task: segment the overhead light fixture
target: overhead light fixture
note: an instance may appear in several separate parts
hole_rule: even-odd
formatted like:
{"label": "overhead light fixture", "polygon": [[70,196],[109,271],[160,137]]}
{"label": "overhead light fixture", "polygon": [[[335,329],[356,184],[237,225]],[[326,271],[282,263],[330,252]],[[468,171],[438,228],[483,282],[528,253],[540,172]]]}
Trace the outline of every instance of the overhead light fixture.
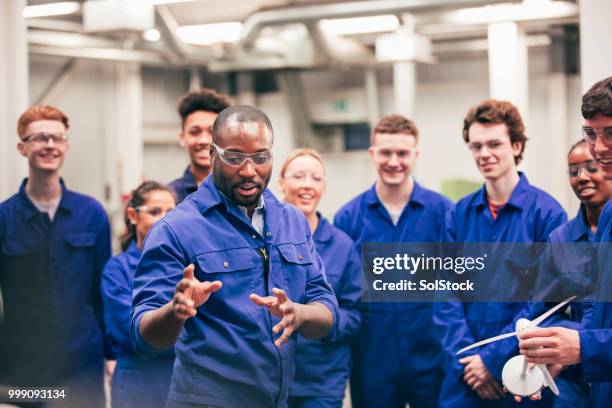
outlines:
{"label": "overhead light fixture", "polygon": [[177,3],[185,3],[195,1],[193,0],[130,0],[133,1],[139,1],[154,5],[163,5]]}
{"label": "overhead light fixture", "polygon": [[322,19],[319,24],[322,30],[329,34],[340,35],[348,35],[374,33],[395,31],[400,26],[398,18],[394,15],[379,15],[377,16],[359,17],[353,18],[331,19]]}
{"label": "overhead light fixture", "polygon": [[238,22],[225,22],[223,23],[219,23],[183,26],[177,28],[176,33],[178,38],[187,43],[201,45],[211,45],[217,43],[230,43],[237,42],[240,38],[242,27],[242,23]]}
{"label": "overhead light fixture", "polygon": [[578,5],[565,1],[535,0],[525,0],[521,3],[503,3],[481,7],[463,9],[452,12],[452,19],[460,23],[469,24],[485,24],[497,22],[512,21],[522,21],[568,17],[577,15],[578,11]]}
{"label": "overhead light fixture", "polygon": [[143,39],[149,42],[156,42],[160,40],[161,36],[160,31],[154,28],[153,29],[149,29],[143,32]]}
{"label": "overhead light fixture", "polygon": [[43,17],[63,15],[72,14],[78,12],[80,9],[80,4],[77,2],[55,2],[57,3],[52,3],[37,5],[28,6],[23,9],[22,14],[23,18],[28,18]]}

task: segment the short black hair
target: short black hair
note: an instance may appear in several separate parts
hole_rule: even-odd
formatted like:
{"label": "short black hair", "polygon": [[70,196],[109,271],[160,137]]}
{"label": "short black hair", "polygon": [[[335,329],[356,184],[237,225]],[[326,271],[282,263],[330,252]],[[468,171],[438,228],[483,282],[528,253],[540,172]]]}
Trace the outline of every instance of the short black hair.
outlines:
{"label": "short black hair", "polygon": [[586,144],[586,140],[585,139],[581,139],[579,140],[571,146],[567,155],[569,159],[569,157],[574,150],[579,146],[583,144]]}
{"label": "short black hair", "polygon": [[177,109],[182,121],[183,126],[187,117],[194,112],[199,111],[207,111],[217,113],[219,113],[231,105],[229,97],[223,94],[219,93],[212,89],[206,88],[202,88],[202,89],[191,91],[184,95],[179,101]]}
{"label": "short black hair", "polygon": [[583,95],[582,100],[581,112],[584,119],[591,119],[596,115],[601,114],[608,117],[612,117],[612,75],[596,83]]}
{"label": "short black hair", "polygon": [[213,143],[216,143],[219,136],[226,128],[229,120],[236,121],[243,123],[250,122],[263,122],[273,136],[273,130],[271,122],[268,116],[262,111],[250,105],[238,105],[236,106],[232,106],[225,109],[219,113],[213,125],[212,138]]}

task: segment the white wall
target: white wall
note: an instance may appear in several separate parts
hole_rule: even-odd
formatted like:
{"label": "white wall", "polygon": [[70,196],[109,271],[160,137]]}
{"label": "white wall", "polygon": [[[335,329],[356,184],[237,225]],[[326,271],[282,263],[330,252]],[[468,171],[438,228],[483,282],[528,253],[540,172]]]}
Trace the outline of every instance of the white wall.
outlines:
{"label": "white wall", "polygon": [[[416,170],[416,178],[430,189],[439,190],[443,180],[459,178],[479,182],[480,177],[461,138],[462,119],[469,107],[488,96],[487,60],[484,54],[444,57],[438,65],[418,67],[417,107],[415,120],[420,130],[421,157]],[[78,61],[64,89],[50,102],[65,110],[71,120],[71,150],[63,171],[64,177],[71,188],[94,196],[112,207],[118,174],[112,153],[113,128],[117,125],[113,110],[117,96],[115,71],[111,63]],[[178,145],[179,120],[176,110],[177,99],[187,90],[188,80],[185,71],[173,69],[147,69],[143,70],[143,90],[144,178],[167,182],[180,176],[188,162],[187,154]],[[547,133],[549,125],[549,82],[547,49],[530,50],[530,111],[527,129],[529,140],[524,162],[521,166],[534,184],[552,192],[572,213],[577,206],[568,186],[562,191],[552,191],[554,177],[567,177],[551,166],[549,145],[556,137]],[[362,74],[355,69],[343,72],[320,71],[304,74],[303,79],[313,117],[318,122],[347,122],[367,121],[367,108]],[[376,178],[366,152],[324,154],[328,171],[328,191],[319,207],[328,218],[347,200],[370,186]],[[277,192],[277,175],[283,160],[294,147],[291,118],[283,94],[260,94],[256,99],[256,104],[270,115],[275,129],[275,168],[270,187]],[[30,93],[32,101],[38,96],[64,63],[64,59],[33,57],[30,66]],[[578,77],[567,78],[567,127],[576,133],[569,141],[579,138],[580,116],[579,112],[580,82]],[[390,68],[379,71],[381,113],[394,113]],[[349,108],[343,115],[331,110],[333,100],[346,97]],[[105,190],[110,191],[111,200],[106,200]]]}

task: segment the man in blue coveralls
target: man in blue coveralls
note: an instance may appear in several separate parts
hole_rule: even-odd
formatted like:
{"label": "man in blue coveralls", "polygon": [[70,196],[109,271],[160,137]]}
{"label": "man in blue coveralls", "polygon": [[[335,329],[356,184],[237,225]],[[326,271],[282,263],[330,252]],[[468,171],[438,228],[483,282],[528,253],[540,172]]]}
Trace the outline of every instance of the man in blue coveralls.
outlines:
{"label": "man in blue coveralls", "polygon": [[180,99],[177,110],[181,119],[181,130],[179,134],[180,145],[187,150],[190,160],[190,164],[185,170],[183,176],[172,181],[169,185],[175,192],[177,196],[177,204],[181,202],[190,194],[196,191],[201,182],[210,174],[211,166],[210,148],[213,124],[219,112],[231,105],[228,97],[208,88],[198,90],[187,93]]}
{"label": "man in blue coveralls", "polygon": [[[583,317],[584,329],[576,330],[559,327],[535,329],[524,334],[520,342],[521,354],[525,354],[530,362],[569,366],[581,363],[585,380],[591,383],[591,397],[593,405],[598,408],[609,407],[612,400],[612,305],[610,301],[611,275],[610,243],[612,239],[612,200],[609,199],[600,216],[595,242],[602,242],[599,253],[597,269],[600,274],[599,278],[597,299],[605,301],[595,303],[591,309],[587,309]],[[584,119],[583,134],[592,156],[600,167],[606,179],[612,180],[612,76],[595,83],[585,94],[582,99],[582,114]]]}
{"label": "man in blue coveralls", "polygon": [[[463,137],[485,182],[482,188],[458,201],[449,215],[447,222],[449,242],[480,242],[484,243],[501,242],[545,242],[550,232],[566,221],[565,211],[551,196],[529,184],[525,175],[516,169],[522,158],[527,138],[522,120],[516,107],[509,102],[493,100],[486,100],[469,110],[464,120]],[[457,351],[479,340],[514,330],[514,319],[525,307],[525,303],[458,302],[438,303],[435,320],[444,330],[442,341],[446,356],[446,368],[439,401],[440,407],[501,407],[514,404],[513,398],[504,393],[501,384],[501,371],[507,359],[518,351],[516,338],[489,344],[474,350],[470,356],[456,356]],[[501,266],[495,270],[495,278],[504,293],[519,290],[516,277],[510,269]]]}
{"label": "man in blue coveralls", "polygon": [[[435,407],[442,374],[441,350],[439,344],[440,334],[433,325],[431,303],[363,303],[362,329],[357,333],[353,349],[353,366],[350,381],[352,403],[356,407],[404,407],[407,402],[413,408]],[[445,214],[452,204],[448,199],[423,187],[414,180],[411,174],[418,157],[418,130],[413,122],[399,115],[391,115],[381,119],[372,131],[369,153],[378,173],[378,180],[371,188],[350,201],[337,212],[334,224],[351,237],[360,251],[363,242],[439,242],[443,236]]]}
{"label": "man in blue coveralls", "polygon": [[35,106],[28,109],[18,120],[18,152],[29,161],[29,177],[23,181],[18,193],[0,205],[0,280],[5,302],[5,319],[0,329],[0,384],[23,388],[42,387],[50,389],[64,390],[64,397],[59,397],[60,405],[71,407],[104,407],[103,380],[104,355],[100,277],[105,263],[111,254],[109,224],[104,209],[95,199],[67,189],[59,173],[68,151],[68,119],[64,113],[52,106]]}
{"label": "man in blue coveralls", "polygon": [[154,354],[175,344],[176,358],[167,407],[286,407],[289,389],[294,373],[293,353],[297,332],[308,338],[335,336],[339,314],[336,298],[326,280],[321,260],[315,250],[308,222],[297,208],[278,201],[266,187],[271,177],[273,133],[269,119],[264,113],[250,106],[235,106],[222,111],[214,122],[212,137],[212,175],[205,180],[196,192],[152,228],[144,244],[143,254],[136,271],[133,301],[132,338],[137,350],[145,354]]}

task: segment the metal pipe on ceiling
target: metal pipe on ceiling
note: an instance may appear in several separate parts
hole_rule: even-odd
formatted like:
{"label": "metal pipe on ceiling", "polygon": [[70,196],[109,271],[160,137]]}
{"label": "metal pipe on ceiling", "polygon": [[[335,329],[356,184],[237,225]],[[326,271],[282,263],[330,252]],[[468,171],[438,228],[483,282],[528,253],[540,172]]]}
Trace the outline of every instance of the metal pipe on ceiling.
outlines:
{"label": "metal pipe on ceiling", "polygon": [[[365,1],[346,2],[282,8],[257,12],[248,17],[244,23],[240,44],[246,48],[251,48],[262,28],[266,26],[293,23],[306,23],[322,19],[355,17],[386,14],[397,14],[413,12],[425,9],[454,8],[475,6],[483,4],[482,0],[369,0]],[[488,0],[488,4],[507,2],[510,0]]]}

